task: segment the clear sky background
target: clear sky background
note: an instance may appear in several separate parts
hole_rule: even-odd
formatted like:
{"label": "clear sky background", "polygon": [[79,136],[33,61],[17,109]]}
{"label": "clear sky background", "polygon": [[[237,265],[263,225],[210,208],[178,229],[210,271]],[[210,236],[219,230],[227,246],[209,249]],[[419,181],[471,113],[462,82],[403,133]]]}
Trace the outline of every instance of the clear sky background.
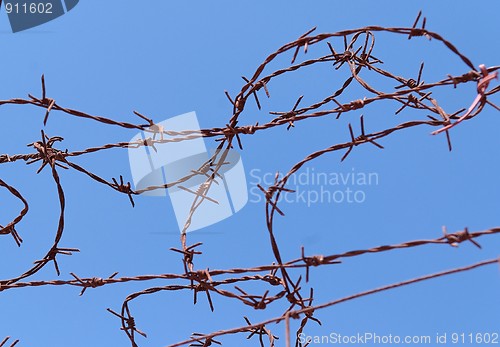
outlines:
{"label": "clear sky background", "polygon": [[[323,33],[371,25],[410,27],[420,8],[427,17],[427,28],[448,38],[476,65],[499,65],[498,1],[382,2],[364,1],[257,1],[242,3],[231,1],[104,1],[88,0],[54,22],[12,35],[4,9],[0,13],[0,100],[40,93],[40,76],[45,73],[48,92],[60,105],[120,120],[140,123],[132,113],[135,109],[159,121],[190,111],[196,111],[202,128],[225,126],[232,112],[223,90],[235,95],[242,85],[241,75],[250,76],[269,53],[315,26]],[[275,228],[284,259],[298,258],[302,244],[309,254],[330,254],[411,240],[440,237],[442,224],[454,232],[467,226],[474,231],[498,226],[499,205],[499,113],[488,106],[480,116],[451,130],[454,150],[448,153],[444,136],[430,137],[431,128],[414,128],[381,140],[383,151],[369,145],[357,147],[344,163],[339,163],[343,153],[328,154],[311,163],[308,169],[328,173],[377,173],[378,183],[359,188],[367,195],[364,203],[281,204],[286,216],[277,218]],[[183,272],[181,260],[168,248],[180,246],[177,225],[169,198],[138,197],[132,210],[127,197],[98,184],[77,172],[60,172],[67,199],[67,223],[61,247],[78,247],[81,253],[59,259],[63,279],[70,279],[69,271],[84,277],[106,277],[118,270],[121,276]],[[492,266],[383,293],[317,312],[324,325],[308,324],[308,334],[373,332],[382,335],[432,335],[439,333],[500,333],[500,279],[498,266]],[[104,309],[108,307],[118,310],[127,294],[171,281],[110,285],[88,291],[80,298],[76,287],[49,287],[8,290],[0,294],[0,340],[6,335],[21,339],[21,346],[125,346],[129,344],[118,320]],[[499,256],[500,237],[492,236],[479,239],[482,251],[468,243],[457,249],[439,245],[346,259],[343,264],[315,269],[311,276],[317,304],[367,289]],[[243,325],[243,314],[255,322],[280,315],[285,307],[278,303],[259,313],[234,301],[214,297],[215,313],[211,313],[203,295],[194,307],[191,292],[163,292],[140,299],[130,304],[139,328],[150,336],[136,339],[140,346],[163,346],[186,338],[194,331],[206,332]],[[8,236],[0,238],[0,278],[10,278],[23,272],[50,247],[57,222],[57,198],[49,170],[36,175],[37,167],[19,163],[0,166],[0,178],[19,189],[30,202],[30,213],[17,228],[25,241],[19,250]],[[250,187],[257,180],[251,173],[285,172],[309,153],[348,139],[347,122],[352,122],[357,130],[359,111],[339,121],[330,118],[301,121],[290,132],[281,127],[244,137],[242,156]],[[204,255],[195,262],[197,268],[222,268],[264,265],[273,261],[265,225],[264,202],[250,202],[241,212],[222,222],[189,235],[189,242],[203,242]],[[425,59],[424,81],[440,80],[448,74],[463,74],[470,70],[438,42],[380,34],[374,53],[390,70],[407,77],[416,76],[420,62]],[[240,125],[270,120],[267,110],[288,111],[299,95],[305,94],[304,103],[320,99],[336,89],[343,74],[328,68],[315,72],[298,74],[270,86],[271,96],[260,113],[252,108],[241,117]],[[72,150],[131,139],[134,132],[52,112],[45,132],[66,138],[61,147]],[[26,144],[39,140],[44,111],[26,106],[1,106],[0,153],[30,153]],[[76,162],[106,178],[131,175],[126,150],[114,150],[77,158]],[[416,116],[412,111],[393,116],[397,105],[387,103],[363,109],[368,130],[380,130]],[[469,106],[476,94],[473,84],[441,94],[444,107],[450,111]],[[6,223],[20,208],[3,189],[0,193],[0,223]],[[246,342],[243,335],[223,338],[227,345],[256,345],[257,341]],[[53,268],[48,266],[31,279],[56,279]],[[369,95],[359,88],[360,94],[348,94],[351,101]],[[283,337],[283,326],[270,327]],[[326,47],[313,47],[311,55]],[[211,139],[206,141],[208,147],[215,147]],[[326,187],[332,191],[346,187]]]}

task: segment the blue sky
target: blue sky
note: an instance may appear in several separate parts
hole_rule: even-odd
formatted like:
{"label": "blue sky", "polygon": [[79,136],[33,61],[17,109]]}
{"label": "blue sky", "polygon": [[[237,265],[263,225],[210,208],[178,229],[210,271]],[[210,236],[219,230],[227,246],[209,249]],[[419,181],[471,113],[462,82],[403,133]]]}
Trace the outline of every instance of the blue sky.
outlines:
{"label": "blue sky", "polygon": [[[227,1],[212,2],[114,1],[82,1],[73,11],[47,24],[12,35],[4,9],[0,13],[0,39],[2,43],[0,100],[40,93],[40,76],[45,73],[48,95],[64,106],[135,123],[134,109],[159,121],[195,110],[202,128],[225,126],[232,112],[223,90],[234,96],[242,85],[241,75],[250,76],[269,53],[315,26],[320,33],[372,25],[409,27],[420,9],[427,18],[427,28],[446,37],[475,64],[498,65],[498,1],[483,1],[474,8],[467,2],[375,2],[288,1],[240,3]],[[442,224],[452,232],[467,227],[475,231],[497,226],[499,205],[498,155],[500,119],[497,112],[488,106],[480,116],[451,130],[454,149],[450,154],[443,136],[432,137],[430,128],[416,128],[382,139],[383,151],[371,146],[356,147],[347,160],[340,164],[341,153],[328,154],[309,164],[306,169],[329,174],[376,173],[376,184],[354,187],[366,194],[363,203],[319,203],[308,205],[300,201],[281,205],[286,217],[277,217],[275,228],[284,259],[298,258],[303,244],[309,254],[330,254],[411,240],[440,237]],[[75,172],[60,172],[67,199],[67,224],[61,247],[78,247],[82,252],[59,259],[63,279],[70,279],[69,271],[84,277],[106,277],[118,270],[121,276],[183,272],[179,256],[168,249],[180,246],[177,225],[169,198],[138,197],[133,210],[127,198]],[[373,332],[379,334],[434,336],[438,333],[499,333],[500,275],[496,265],[340,304],[317,313],[324,326],[309,324],[307,334]],[[78,296],[78,287],[23,288],[0,293],[0,340],[6,335],[21,339],[21,346],[119,346],[129,344],[116,319],[105,310],[109,307],[118,310],[127,294],[166,282],[159,281],[105,286]],[[459,247],[431,246],[347,259],[343,264],[315,269],[311,276],[316,304],[389,283],[497,257],[500,239],[493,236],[480,239],[482,251],[468,243]],[[255,322],[282,314],[283,306],[277,303],[262,313],[228,300],[214,297],[216,313],[211,313],[203,295],[194,307],[191,293],[157,293],[130,304],[140,329],[148,332],[148,339],[137,338],[140,346],[163,346],[186,338],[194,331],[206,332],[243,325],[243,314]],[[30,213],[17,228],[25,242],[19,250],[9,237],[0,238],[1,278],[9,278],[24,271],[50,247],[57,220],[56,198],[49,170],[36,175],[36,167],[18,163],[0,166],[0,177],[20,190],[30,202]],[[347,123],[351,121],[357,130],[359,112],[337,122],[331,118],[306,120],[287,133],[285,126],[244,137],[241,155],[250,188],[260,174],[284,172],[310,153],[348,139]],[[196,261],[197,268],[228,268],[268,264],[274,260],[267,239],[263,201],[251,201],[239,213],[224,221],[189,235],[189,242],[202,242],[204,255]],[[429,81],[469,72],[467,67],[439,43],[380,34],[373,54],[394,71],[405,76],[416,76],[420,62],[425,59],[424,80]],[[322,73],[298,74],[275,83],[261,113],[251,107],[240,119],[242,125],[270,120],[269,111],[289,110],[299,95],[305,94],[304,102],[320,99],[336,88],[340,74],[322,69]],[[64,136],[63,147],[73,150],[130,139],[136,133],[53,112],[45,129],[50,136]],[[1,153],[28,153],[27,144],[39,139],[44,111],[26,106],[1,106]],[[81,157],[76,162],[104,177],[131,176],[126,150],[114,150]],[[387,103],[363,109],[367,129],[379,130],[417,115],[409,111],[394,117],[395,106]],[[469,106],[475,95],[475,85],[440,93],[443,104],[451,110]],[[0,223],[5,223],[19,208],[2,189]],[[55,271],[49,265],[31,279],[55,279]],[[251,345],[242,336],[224,338],[227,345]],[[348,95],[353,100],[369,95],[356,88],[362,94]],[[282,336],[283,326],[275,326],[275,332]],[[206,140],[207,147],[215,147],[214,141]]]}

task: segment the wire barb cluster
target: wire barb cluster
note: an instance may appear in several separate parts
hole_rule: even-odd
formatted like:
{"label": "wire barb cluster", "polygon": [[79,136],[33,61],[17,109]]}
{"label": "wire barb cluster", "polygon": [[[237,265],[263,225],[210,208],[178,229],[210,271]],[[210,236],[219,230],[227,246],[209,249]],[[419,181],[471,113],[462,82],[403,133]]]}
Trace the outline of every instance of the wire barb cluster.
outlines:
{"label": "wire barb cluster", "polygon": [[8,335],[1,343],[0,341],[0,347],[12,347],[16,346],[19,342],[21,340],[17,340],[13,341],[10,345],[7,345],[8,342],[10,338]]}
{"label": "wire barb cluster", "polygon": [[[93,115],[62,106],[47,96],[45,77],[41,78],[42,96],[38,98],[30,94],[27,99],[0,100],[0,105],[30,105],[44,110],[43,123],[47,124],[50,114],[55,112],[96,122],[102,125],[142,131],[149,135],[144,141],[111,143],[71,152],[56,148],[65,140],[58,136],[49,137],[41,130],[41,139],[28,145],[34,151],[24,154],[0,154],[0,164],[9,164],[23,160],[26,164],[41,163],[36,173],[40,173],[44,168],[50,169],[59,201],[59,218],[52,246],[43,258],[36,261],[33,267],[16,277],[0,280],[0,292],[25,287],[56,286],[78,286],[82,296],[87,289],[122,283],[162,280],[174,283],[159,287],[151,287],[129,295],[118,312],[108,308],[109,312],[120,320],[122,329],[133,347],[138,346],[137,335],[146,337],[146,333],[138,329],[130,308],[131,302],[145,295],[168,291],[192,291],[195,305],[201,292],[205,297],[211,310],[215,309],[212,296],[217,295],[263,311],[274,303],[284,303],[283,316],[254,324],[245,316],[245,324],[239,327],[206,334],[194,332],[189,339],[172,345],[208,346],[222,344],[221,336],[238,333],[247,334],[247,339],[257,337],[260,346],[274,346],[278,336],[271,331],[270,324],[284,322],[286,330],[285,344],[291,346],[290,320],[301,320],[296,336],[305,329],[310,321],[322,324],[316,315],[317,311],[350,300],[398,287],[495,263],[495,259],[390,285],[314,306],[314,288],[304,294],[304,282],[309,284],[311,268],[339,264],[346,258],[428,245],[450,245],[455,247],[464,242],[470,242],[480,248],[477,238],[500,233],[500,228],[471,232],[466,229],[453,233],[443,230],[444,235],[436,239],[418,240],[328,255],[307,255],[303,247],[299,258],[283,261],[275,235],[274,220],[275,214],[286,215],[279,205],[280,194],[293,191],[286,187],[288,180],[306,164],[327,153],[336,152],[343,153],[340,161],[345,161],[355,148],[368,143],[383,150],[382,139],[396,132],[415,127],[425,126],[437,128],[432,134],[445,133],[451,151],[450,130],[462,122],[473,118],[480,114],[487,105],[499,110],[490,97],[500,91],[499,85],[487,90],[497,77],[499,66],[488,67],[481,65],[476,69],[470,60],[451,43],[438,34],[427,30],[425,20],[417,27],[421,17],[420,13],[411,28],[390,28],[375,26],[314,35],[315,27],[269,55],[251,77],[242,77],[244,84],[235,96],[225,93],[232,106],[232,114],[225,126],[210,129],[173,131],[164,128],[138,111],[133,113],[146,124],[136,124]],[[210,196],[210,188],[221,181],[220,169],[228,163],[227,152],[235,143],[243,150],[244,136],[281,126],[291,130],[301,121],[318,117],[339,117],[362,109],[371,104],[389,99],[395,106],[395,114],[400,116],[406,108],[421,111],[426,117],[405,121],[394,127],[370,132],[366,130],[365,117],[360,116],[360,132],[358,136],[349,123],[347,140],[317,151],[300,160],[283,176],[276,175],[274,183],[268,187],[259,186],[266,200],[266,225],[274,258],[272,264],[251,267],[216,270],[196,269],[194,259],[202,256],[201,243],[189,244],[186,232],[200,204],[217,202]],[[65,195],[58,172],[59,169],[73,170],[128,197],[132,206],[136,206],[133,197],[145,192],[175,186],[193,193],[193,204],[181,234],[181,247],[170,249],[182,255],[183,273],[169,273],[118,278],[117,272],[106,278],[82,278],[71,272],[72,278],[65,280],[24,281],[52,262],[58,276],[61,272],[57,261],[59,255],[70,255],[79,249],[59,247],[65,226]],[[156,151],[158,146],[172,142],[188,141],[201,137],[214,138],[218,143],[217,151],[207,162],[176,181],[136,190],[120,175],[106,179],[74,162],[78,157],[117,148],[123,149],[149,147]],[[449,75],[444,79],[432,82],[423,82],[423,62],[415,79],[398,76],[380,66],[384,63],[374,55],[376,34],[384,32],[413,38],[421,36],[440,42],[464,63],[468,71],[458,76]],[[269,113],[271,120],[245,125],[239,123],[251,97],[259,110],[263,109],[259,95],[263,93],[271,100],[273,80],[312,66],[324,66],[327,62],[334,70],[347,69],[349,76],[335,92],[309,105],[302,105],[304,98],[299,96],[290,111],[274,111]],[[434,90],[469,83],[477,83],[477,94],[468,108],[448,113],[432,95]],[[23,241],[19,232],[19,223],[28,215],[29,203],[17,189],[0,179],[0,185],[24,206],[17,216],[4,226],[0,225],[0,235],[10,235],[19,247]],[[395,87],[390,90],[377,90],[363,77],[366,72],[375,73],[378,79],[391,81]],[[307,53],[320,44],[326,45],[329,54],[300,62],[301,50]],[[354,82],[363,87],[368,96],[340,102]],[[286,67],[267,73],[268,67],[276,58],[292,54],[291,63]],[[190,190],[181,184],[196,176],[205,178],[197,190]],[[257,293],[251,293],[242,286],[251,282],[263,283],[267,289]],[[290,269],[301,269],[305,271],[305,282],[300,275],[297,279]],[[336,38],[343,42],[342,51],[334,48]],[[7,345],[7,337],[0,345]],[[297,338],[295,346],[301,345]]]}

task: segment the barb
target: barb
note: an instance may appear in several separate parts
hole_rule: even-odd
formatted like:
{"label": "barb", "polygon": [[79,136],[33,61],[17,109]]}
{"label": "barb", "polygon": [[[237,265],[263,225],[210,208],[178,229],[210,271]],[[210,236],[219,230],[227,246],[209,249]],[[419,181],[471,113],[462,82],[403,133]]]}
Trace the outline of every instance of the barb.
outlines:
{"label": "barb", "polygon": [[8,224],[4,227],[0,225],[0,235],[6,235],[11,234],[14,240],[19,247],[20,247],[23,240],[19,235],[15,228],[15,227],[24,217],[28,212],[29,209],[28,204],[24,197],[13,187],[7,184],[7,183],[0,179],[0,186],[6,188],[12,195],[18,199],[23,203],[24,207],[16,218],[15,218]]}
{"label": "barb", "polygon": [[455,123],[449,124],[442,128],[431,133],[435,135],[448,130],[462,122],[464,120],[471,116],[473,110],[477,107],[484,107],[484,103],[488,103],[495,107],[498,111],[498,107],[486,99],[486,90],[493,79],[498,79],[498,72],[496,71],[493,73],[489,73],[484,64],[480,64],[480,68],[482,75],[481,79],[479,80],[477,88],[478,94],[465,114],[458,119]]}
{"label": "barb", "polygon": [[[0,343],[0,347],[5,347],[3,346],[7,347],[6,343],[7,343],[10,338],[10,336],[8,336],[1,342]],[[17,345],[20,341],[21,340],[16,340],[12,342],[9,346],[9,347],[13,347]],[[0,5],[1,7],[1,3],[0,1]]]}

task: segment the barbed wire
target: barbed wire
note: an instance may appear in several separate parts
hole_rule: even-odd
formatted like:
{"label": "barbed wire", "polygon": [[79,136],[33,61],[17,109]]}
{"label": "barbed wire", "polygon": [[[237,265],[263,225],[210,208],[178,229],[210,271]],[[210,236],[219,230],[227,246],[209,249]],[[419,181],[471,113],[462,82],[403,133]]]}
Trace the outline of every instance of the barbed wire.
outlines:
{"label": "barbed wire", "polygon": [[[500,263],[500,259],[491,259],[470,265],[436,273],[388,285],[358,293],[322,304],[314,306],[310,305],[300,309],[286,312],[285,314],[279,317],[273,318],[257,324],[249,324],[245,327],[239,327],[232,329],[223,330],[204,335],[196,332],[191,338],[168,346],[169,347],[176,347],[188,344],[194,341],[206,343],[216,337],[241,332],[247,332],[251,329],[262,328],[271,323],[278,323],[283,321],[287,321],[286,338],[286,345],[290,347],[290,335],[289,322],[290,318],[297,319],[302,315],[310,319],[316,310],[327,308],[345,302],[392,289],[420,282],[432,279],[457,273],[471,270],[488,265]],[[312,302],[312,298],[307,300]]]}
{"label": "barbed wire", "polygon": [[[119,318],[122,329],[134,347],[138,346],[137,335],[146,336],[138,327],[128,304],[140,297],[166,291],[192,291],[195,304],[200,293],[206,296],[210,309],[214,310],[212,294],[227,298],[262,311],[274,302],[285,302],[288,307],[281,316],[254,325],[245,317],[246,324],[239,327],[207,334],[195,333],[188,339],[172,345],[208,346],[222,343],[214,338],[235,333],[249,333],[248,338],[258,337],[260,346],[265,346],[264,337],[272,347],[278,338],[268,327],[269,323],[285,322],[286,345],[291,346],[290,319],[302,319],[296,336],[305,329],[309,320],[320,322],[314,315],[315,311],[343,302],[394,288],[499,262],[495,259],[386,286],[322,304],[313,305],[313,287],[306,296],[301,286],[302,276],[295,278],[289,269],[305,269],[305,281],[309,283],[309,272],[312,267],[339,264],[345,258],[433,244],[457,246],[467,240],[481,249],[475,238],[500,233],[500,227],[470,233],[467,228],[454,233],[443,230],[444,235],[436,239],[418,240],[328,255],[306,255],[303,247],[299,258],[283,261],[274,228],[275,213],[285,216],[279,204],[281,194],[294,191],[286,187],[289,179],[306,164],[327,153],[343,151],[342,161],[346,160],[355,148],[368,143],[380,149],[384,148],[380,140],[396,132],[425,125],[434,128],[433,135],[445,134],[449,151],[452,147],[450,132],[453,127],[480,114],[487,105],[500,110],[490,99],[500,90],[500,85],[487,89],[497,79],[499,66],[478,65],[478,70],[467,57],[442,36],[426,29],[426,18],[419,27],[421,16],[420,12],[412,27],[390,28],[375,26],[314,35],[315,27],[297,39],[281,47],[267,57],[250,78],[242,77],[245,83],[234,97],[225,92],[233,108],[231,116],[225,126],[207,129],[175,131],[166,129],[138,111],[133,111],[142,123],[125,122],[76,110],[61,105],[47,95],[45,76],[41,77],[41,98],[28,94],[28,99],[18,98],[0,101],[0,105],[30,105],[44,110],[44,126],[50,121],[50,113],[55,112],[111,126],[144,132],[149,137],[129,142],[111,143],[70,152],[56,147],[65,140],[59,136],[49,136],[42,130],[40,139],[28,145],[34,150],[29,154],[0,154],[0,165],[23,161],[28,165],[39,163],[38,173],[45,169],[50,170],[59,200],[59,217],[53,243],[42,259],[35,261],[35,265],[16,277],[0,280],[0,292],[27,287],[54,286],[72,286],[81,288],[80,296],[88,289],[129,282],[145,282],[153,280],[174,281],[168,285],[147,288],[126,297],[119,312],[108,308],[109,312]],[[210,195],[211,186],[221,180],[220,172],[229,160],[227,151],[237,145],[242,151],[244,136],[284,125],[289,130],[305,119],[321,117],[339,118],[347,113],[360,110],[371,104],[388,100],[398,105],[393,112],[397,115],[409,108],[425,113],[425,117],[414,119],[383,130],[368,132],[364,116],[360,116],[358,136],[352,125],[348,124],[348,140],[314,152],[299,161],[283,176],[276,174],[274,184],[267,187],[257,185],[266,199],[266,225],[274,260],[272,264],[243,268],[212,270],[194,268],[194,258],[202,256],[201,243],[188,244],[187,232],[201,204],[215,201]],[[181,232],[180,247],[170,249],[182,255],[184,273],[169,273],[128,277],[119,277],[114,273],[106,278],[95,277],[83,278],[74,273],[66,280],[24,281],[52,262],[59,277],[58,255],[70,255],[79,249],[59,246],[65,227],[65,193],[58,173],[60,169],[73,170],[128,197],[132,206],[135,206],[134,196],[151,191],[177,187],[193,193],[193,203]],[[129,149],[149,147],[156,151],[157,146],[173,142],[188,141],[205,137],[212,138],[219,143],[215,152],[210,159],[181,178],[165,184],[136,189],[120,175],[110,178],[104,178],[72,161],[78,157],[115,148]],[[382,61],[373,55],[375,50],[375,35],[383,32],[412,38],[421,37],[440,42],[468,68],[463,74],[428,83],[422,80],[424,63],[420,65],[416,79],[396,75],[381,67]],[[298,97],[289,111],[269,111],[271,118],[268,122],[243,125],[238,124],[250,97],[261,110],[260,93],[271,99],[271,87],[274,80],[302,69],[332,63],[334,70],[347,69],[349,76],[334,93],[309,105],[301,106],[303,96]],[[470,104],[449,114],[433,95],[433,90],[475,83],[477,92]],[[0,235],[10,235],[19,247],[24,242],[17,227],[29,212],[29,203],[17,189],[0,178],[0,186],[21,202],[24,208],[5,226],[0,225]],[[298,62],[301,49],[304,53],[323,42],[330,52],[326,55]],[[338,100],[355,83],[362,87],[370,96],[343,102]],[[394,90],[377,90],[361,74],[369,70],[379,79],[392,83]],[[270,287],[262,294],[250,294],[238,286],[247,282],[263,283]],[[286,67],[267,73],[270,64],[288,53],[292,54],[291,63]],[[196,191],[188,189],[182,184],[199,175],[205,178]],[[342,39],[343,51],[334,48],[333,39]],[[303,346],[297,338],[294,346]],[[4,346],[10,338],[6,338],[0,345]]]}
{"label": "barbed wire", "polygon": [[[0,343],[0,347],[5,347],[3,346],[7,347],[7,345],[6,345],[10,338],[10,336],[8,336],[1,342]],[[16,340],[12,342],[9,346],[9,347],[13,347],[19,343],[19,340]]]}

